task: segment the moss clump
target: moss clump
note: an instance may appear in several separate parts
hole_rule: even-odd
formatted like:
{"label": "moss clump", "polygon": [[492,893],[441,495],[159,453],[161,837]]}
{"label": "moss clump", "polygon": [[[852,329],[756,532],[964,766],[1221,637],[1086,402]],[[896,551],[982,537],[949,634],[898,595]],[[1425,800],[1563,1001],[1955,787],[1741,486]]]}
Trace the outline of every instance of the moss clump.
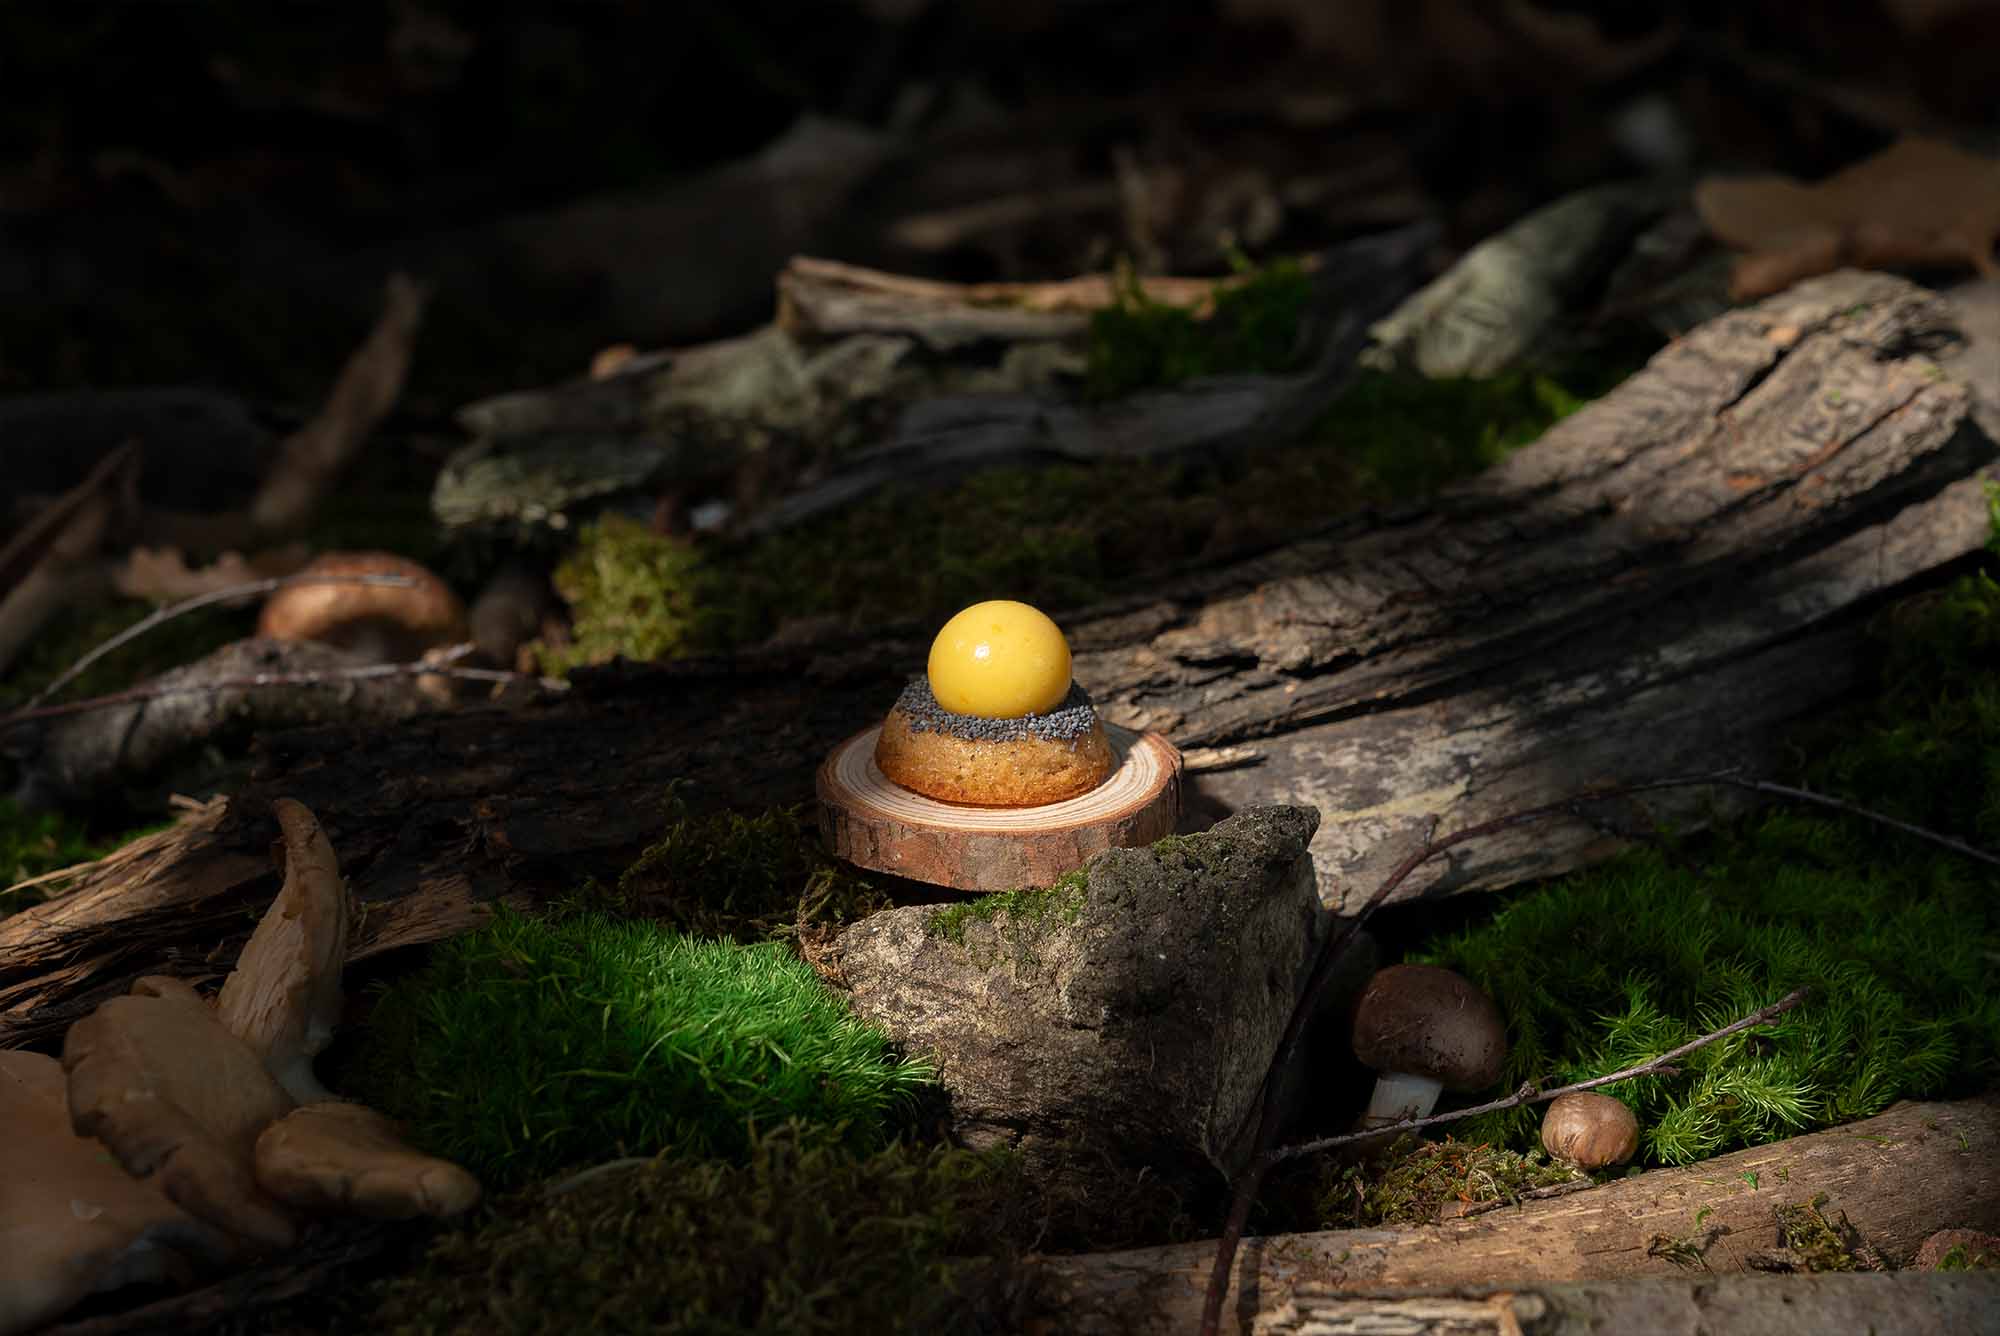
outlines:
{"label": "moss clump", "polygon": [[1405,1137],[1387,1152],[1362,1163],[1323,1162],[1318,1178],[1313,1227],[1323,1229],[1429,1224],[1440,1220],[1447,1207],[1517,1202],[1529,1191],[1576,1180],[1576,1172],[1551,1162],[1539,1151],[1521,1153],[1484,1144],[1449,1139],[1433,1142]]}
{"label": "moss clump", "polygon": [[458,1162],[503,1191],[558,1169],[620,1155],[678,1154],[737,1157],[750,1151],[750,1127],[795,1118],[822,1140],[859,1152],[878,1147],[931,1081],[924,1064],[897,1061],[880,1032],[854,1018],[807,967],[780,946],[702,941],[649,924],[578,911],[544,920],[502,910],[486,928],[437,946],[427,967],[387,988],[370,1016],[350,1081],[355,1096],[405,1121],[418,1145]]}
{"label": "moss clump", "polygon": [[[1806,985],[1813,996],[1772,1026],[1734,1036],[1680,1060],[1678,1074],[1628,1082],[1618,1092],[1641,1118],[1645,1153],[1658,1162],[1685,1163],[1750,1143],[1872,1115],[1897,1098],[1932,1097],[1975,1087],[2000,1073],[2000,1000],[1990,990],[1991,960],[2000,947],[2000,878],[1980,865],[1926,843],[1887,836],[1880,826],[1817,809],[1787,808],[1744,823],[1706,843],[1699,867],[1647,850],[1520,898],[1488,921],[1439,944],[1426,958],[1462,971],[1494,997],[1507,1017],[1513,1047],[1502,1082],[1570,1082],[1641,1061]],[[2000,644],[2000,585],[1979,573],[1892,619],[1885,692],[1872,704],[1824,725],[1803,740],[1805,784],[1924,826],[1992,840],[2000,830],[2000,680],[1991,651]],[[1516,1108],[1467,1123],[1464,1134],[1506,1145],[1532,1145],[1536,1112]]]}
{"label": "moss clump", "polygon": [[1217,286],[1210,313],[1204,316],[1187,307],[1152,300],[1128,267],[1114,279],[1115,302],[1092,316],[1086,346],[1086,392],[1095,399],[1113,398],[1139,389],[1176,386],[1197,376],[1249,372],[1282,372],[1299,361],[1301,322],[1311,295],[1311,279],[1296,261],[1281,260],[1258,270],[1241,263],[1238,283]]}
{"label": "moss clump", "polygon": [[619,656],[645,662],[702,649],[717,640],[717,575],[692,544],[655,533],[636,520],[609,513],[582,528],[578,545],[554,572],[554,585],[573,610],[570,645],[541,647],[541,671],[559,674],[581,664],[602,663]]}
{"label": "moss clump", "polygon": [[513,1334],[592,1332],[724,1333],[999,1332],[1022,1331],[1039,1306],[1030,1287],[1003,1262],[981,1257],[995,1250],[1018,1191],[1011,1160],[1000,1155],[896,1146],[859,1158],[825,1145],[794,1123],[753,1138],[742,1163],[661,1161],[602,1176],[567,1192],[507,1201],[481,1225],[443,1233],[419,1268],[378,1286],[364,1329],[409,1334],[488,1330]]}
{"label": "moss clump", "polygon": [[1035,928],[1055,917],[1069,923],[1076,922],[1087,900],[1088,880],[1085,869],[1077,869],[1046,888],[1031,888],[992,893],[937,909],[925,920],[928,934],[964,946],[966,924],[973,920],[991,922],[1004,913],[1014,925]]}
{"label": "moss clump", "polygon": [[797,808],[772,809],[752,816],[728,811],[698,812],[677,794],[668,799],[666,832],[621,875],[614,902],[622,910],[701,937],[722,937],[745,943],[787,937],[802,929],[832,930],[889,906],[889,896],[872,883],[826,856]]}
{"label": "moss clump", "polygon": [[1808,1201],[1778,1206],[1774,1211],[1781,1244],[1797,1257],[1804,1270],[1813,1273],[1879,1269],[1843,1212],[1835,1222],[1821,1210],[1828,1199],[1825,1194],[1817,1194]]}

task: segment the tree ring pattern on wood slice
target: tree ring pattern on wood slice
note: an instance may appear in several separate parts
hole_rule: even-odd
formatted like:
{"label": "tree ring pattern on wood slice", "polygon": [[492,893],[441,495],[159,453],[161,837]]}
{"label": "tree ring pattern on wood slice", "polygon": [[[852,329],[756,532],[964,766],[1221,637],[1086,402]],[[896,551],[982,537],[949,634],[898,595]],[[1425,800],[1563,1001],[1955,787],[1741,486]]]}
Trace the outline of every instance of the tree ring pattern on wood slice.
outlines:
{"label": "tree ring pattern on wood slice", "polygon": [[945,803],[908,791],[884,776],[873,760],[880,725],[866,729],[834,748],[817,771],[821,839],[830,853],[858,866],[957,889],[994,891],[1049,884],[1106,848],[1144,846],[1174,831],[1180,809],[1182,763],[1179,751],[1158,733],[1139,734],[1106,724],[1115,767],[1102,785],[1076,798],[1028,807],[986,807]]}

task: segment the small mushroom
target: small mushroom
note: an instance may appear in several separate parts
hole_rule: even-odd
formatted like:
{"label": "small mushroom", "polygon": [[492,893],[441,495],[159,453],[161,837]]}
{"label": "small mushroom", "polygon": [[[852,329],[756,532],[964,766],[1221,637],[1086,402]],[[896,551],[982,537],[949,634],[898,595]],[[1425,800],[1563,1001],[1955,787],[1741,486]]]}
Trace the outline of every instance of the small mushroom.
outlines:
{"label": "small mushroom", "polygon": [[1541,1144],[1552,1157],[1589,1172],[1624,1163],[1637,1152],[1640,1126],[1634,1114],[1622,1101],[1610,1096],[1587,1091],[1566,1093],[1552,1100],[1545,1112],[1541,1129]]}
{"label": "small mushroom", "polygon": [[168,1200],[158,1183],[133,1178],[104,1155],[100,1144],[73,1132],[65,1103],[65,1081],[59,1061],[41,1054],[11,1049],[0,1054],[0,1170],[0,1330],[0,1336],[12,1336],[38,1328],[89,1295],[137,1283],[184,1284],[193,1279],[196,1265],[234,1261],[241,1249],[227,1234],[205,1225]]}
{"label": "small mushroom", "polygon": [[341,972],[345,962],[349,925],[348,897],[332,847],[309,809],[292,799],[277,799],[272,805],[282,833],[279,848],[286,876],[280,893],[251,935],[217,1000],[217,1016],[225,1028],[248,1044],[292,1099],[302,1104],[331,1097],[312,1073],[311,1060],[329,1044],[342,1012]]}
{"label": "small mushroom", "polygon": [[1381,969],[1370,980],[1355,1007],[1352,1037],[1355,1057],[1379,1075],[1360,1127],[1368,1129],[1430,1114],[1444,1088],[1460,1091],[1478,1090],[1497,1081],[1508,1050],[1502,1017],[1490,999],[1460,975],[1436,966],[1401,964]]}
{"label": "small mushroom", "polygon": [[157,1178],[167,1197],[196,1217],[267,1247],[289,1247],[297,1234],[293,1221],[256,1186],[251,1168],[255,1141],[262,1130],[291,1109],[293,1102],[252,1049],[223,1025],[212,1007],[187,983],[170,977],[150,976],[137,980],[130,995],[109,1000],[69,1028],[61,1061],[68,1078],[68,1103],[74,1131],[100,1140],[130,1175]]}
{"label": "small mushroom", "polygon": [[302,569],[298,575],[399,576],[411,582],[406,585],[356,583],[296,584],[281,588],[266,601],[259,620],[258,635],[281,640],[312,640],[362,652],[382,662],[413,662],[429,649],[462,642],[467,634],[466,612],[456,594],[437,576],[417,563],[384,551],[322,554]]}
{"label": "small mushroom", "polygon": [[419,1216],[444,1217],[464,1212],[478,1201],[481,1189],[476,1179],[461,1167],[415,1150],[402,1141],[392,1120],[361,1104],[332,1099],[299,1107],[265,1130],[256,1144],[256,1171],[259,1184],[276,1198],[312,1210],[346,1210],[380,1219],[407,1219]]}

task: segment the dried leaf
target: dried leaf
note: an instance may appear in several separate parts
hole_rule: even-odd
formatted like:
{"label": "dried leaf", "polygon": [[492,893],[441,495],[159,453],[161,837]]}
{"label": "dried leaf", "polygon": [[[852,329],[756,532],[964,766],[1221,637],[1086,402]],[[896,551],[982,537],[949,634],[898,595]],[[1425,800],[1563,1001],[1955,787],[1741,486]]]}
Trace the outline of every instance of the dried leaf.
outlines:
{"label": "dried leaf", "polygon": [[1802,278],[1842,267],[1969,267],[1989,276],[2000,274],[1993,252],[2000,230],[2000,162],[1935,140],[1912,137],[1810,186],[1785,176],[1705,179],[1695,190],[1695,204],[1709,232],[1730,247],[1750,252],[1737,262],[1731,294],[1740,300],[1769,295]]}

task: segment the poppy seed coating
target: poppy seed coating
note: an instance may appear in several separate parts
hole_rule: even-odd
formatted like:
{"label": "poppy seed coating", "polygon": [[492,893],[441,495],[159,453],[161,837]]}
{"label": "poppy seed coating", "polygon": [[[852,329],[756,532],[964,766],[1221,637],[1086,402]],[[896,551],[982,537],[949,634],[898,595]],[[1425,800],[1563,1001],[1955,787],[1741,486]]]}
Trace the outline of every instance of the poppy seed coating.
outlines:
{"label": "poppy seed coating", "polygon": [[938,732],[973,741],[1016,741],[1031,737],[1054,741],[1072,741],[1089,735],[1096,724],[1096,714],[1090,696],[1073,681],[1066,695],[1053,710],[1011,718],[992,718],[954,713],[943,708],[936,700],[926,676],[912,677],[899,696],[895,707],[906,715],[911,732]]}

